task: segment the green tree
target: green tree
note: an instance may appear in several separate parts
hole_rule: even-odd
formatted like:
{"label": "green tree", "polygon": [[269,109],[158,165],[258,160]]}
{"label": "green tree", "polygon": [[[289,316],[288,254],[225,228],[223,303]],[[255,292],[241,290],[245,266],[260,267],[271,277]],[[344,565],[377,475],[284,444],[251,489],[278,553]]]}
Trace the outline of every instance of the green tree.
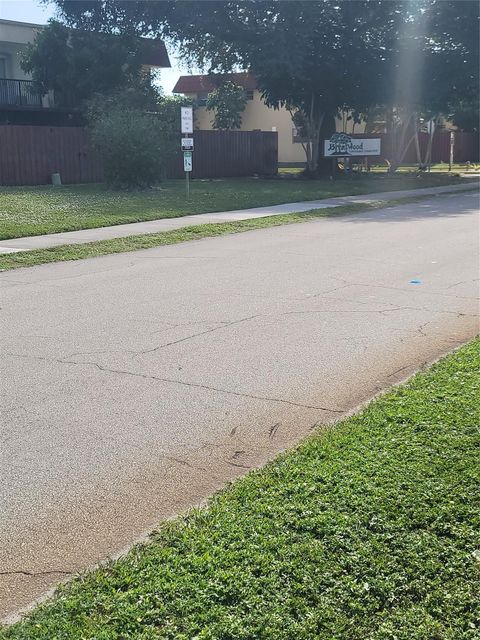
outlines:
{"label": "green tree", "polygon": [[380,101],[386,57],[378,53],[389,49],[383,44],[390,36],[386,14],[396,23],[399,19],[394,10],[397,3],[361,0],[354,2],[338,2],[331,0],[312,2],[305,0],[278,2],[272,0],[153,2],[111,2],[107,0],[97,3],[93,10],[91,2],[56,0],[65,17],[73,25],[101,30],[117,28],[120,24],[129,32],[144,28],[153,33],[174,39],[186,59],[211,72],[227,72],[239,67],[250,70],[255,76],[265,102],[275,108],[285,106],[293,113],[302,112],[309,140],[305,145],[309,170],[314,174],[318,168],[321,129],[325,122],[333,128],[333,118],[344,106],[361,111],[370,103]]}
{"label": "green tree", "polygon": [[206,106],[207,110],[214,111],[213,127],[217,129],[225,130],[240,129],[242,121],[242,112],[244,111],[247,101],[244,88],[230,81],[226,81],[214,90],[208,94]]}
{"label": "green tree", "polygon": [[332,132],[333,116],[346,109],[360,115],[379,105],[395,115],[387,120],[397,122],[398,144],[396,164],[422,113],[426,117],[440,113],[451,114],[460,109],[461,101],[478,99],[478,4],[469,0],[362,0],[350,1],[324,0],[320,2],[305,0],[212,0],[152,1],[148,2],[115,0],[55,0],[69,24],[109,32],[119,29],[127,33],[152,33],[174,39],[185,59],[211,72],[228,72],[237,68],[248,69],[254,74],[266,104],[276,108],[283,106],[300,115],[308,140],[305,146],[309,171],[315,173],[319,169],[320,141],[326,130]]}
{"label": "green tree", "polygon": [[428,164],[428,158],[432,145],[435,128],[431,126],[426,158],[420,158],[418,139],[419,130],[427,122],[433,122],[442,116],[458,122],[466,103],[475,104],[474,108],[478,112],[479,75],[478,64],[472,62],[478,59],[478,35],[479,7],[477,3],[466,0],[424,0],[409,10],[404,24],[397,36],[396,52],[393,61],[392,75],[393,83],[383,104],[386,114],[387,131],[392,135],[395,144],[392,151],[391,170],[395,170],[401,163],[410,145],[415,143],[419,165]]}
{"label": "green tree", "polygon": [[44,94],[53,89],[57,106],[82,108],[91,97],[99,92],[108,94],[117,89],[132,87],[145,97],[151,90],[151,81],[149,73],[143,70],[141,62],[141,42],[138,37],[122,34],[116,35],[71,29],[57,21],[52,21],[38,33],[33,43],[28,46],[22,60],[22,66],[25,71],[31,74],[38,90]]}

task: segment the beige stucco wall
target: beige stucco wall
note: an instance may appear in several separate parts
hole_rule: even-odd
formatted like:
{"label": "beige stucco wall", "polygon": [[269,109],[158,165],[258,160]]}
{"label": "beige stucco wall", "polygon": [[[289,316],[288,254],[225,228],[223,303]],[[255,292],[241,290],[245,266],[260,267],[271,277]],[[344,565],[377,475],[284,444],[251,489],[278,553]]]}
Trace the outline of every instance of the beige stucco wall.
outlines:
{"label": "beige stucco wall", "polygon": [[[284,164],[291,164],[305,163],[305,153],[301,143],[293,142],[293,125],[290,113],[284,108],[275,109],[267,107],[262,100],[260,91],[254,91],[253,100],[249,100],[243,113],[241,130],[247,131],[257,129],[264,131],[270,131],[275,127],[278,133],[278,162]],[[195,128],[212,130],[213,113],[204,107],[195,107]],[[339,132],[352,133],[353,125],[352,121],[341,117],[336,120],[336,130]],[[365,123],[355,124],[354,133],[364,133]],[[196,94],[189,94],[189,97],[196,98]]]}
{"label": "beige stucco wall", "polygon": [[[294,128],[290,114],[284,107],[277,110],[267,107],[261,99],[260,92],[254,90],[253,100],[248,100],[246,107],[242,115],[242,123],[241,130],[246,131],[254,130],[271,131],[274,126],[278,133],[278,160],[282,163],[305,163],[305,153],[300,143],[293,143],[292,134]],[[199,129],[212,129],[213,112],[209,111],[204,107],[195,107],[195,126]],[[195,98],[195,94],[189,96]]]}
{"label": "beige stucco wall", "polygon": [[20,65],[20,59],[21,55],[24,50],[24,45],[17,45],[10,43],[5,43],[0,40],[0,57],[5,58],[6,68],[6,77],[8,78],[20,80],[27,80],[31,79],[30,76],[23,71]]}
{"label": "beige stucco wall", "polygon": [[36,33],[41,26],[24,23],[17,23],[13,21],[4,20],[0,20],[0,55],[6,59],[7,77],[15,79],[31,79],[22,69],[20,65],[21,54],[26,49],[26,44],[33,41]]}

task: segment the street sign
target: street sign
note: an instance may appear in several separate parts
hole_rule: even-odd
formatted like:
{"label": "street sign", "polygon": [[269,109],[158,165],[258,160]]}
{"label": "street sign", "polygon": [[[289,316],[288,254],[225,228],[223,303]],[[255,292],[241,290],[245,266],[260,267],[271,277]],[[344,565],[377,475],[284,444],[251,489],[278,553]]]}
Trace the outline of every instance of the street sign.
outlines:
{"label": "street sign", "polygon": [[324,140],[324,157],[331,157],[366,156],[379,156],[381,152],[381,139],[377,138],[355,138],[343,133],[336,133],[328,140]]}
{"label": "street sign", "polygon": [[186,134],[193,133],[193,107],[181,107],[181,133]]}
{"label": "street sign", "polygon": [[184,171],[187,172],[191,172],[192,170],[192,152],[190,151],[185,151],[184,154]]}
{"label": "street sign", "polygon": [[182,138],[181,141],[181,145],[182,151],[193,151],[194,146],[194,142],[193,138]]}

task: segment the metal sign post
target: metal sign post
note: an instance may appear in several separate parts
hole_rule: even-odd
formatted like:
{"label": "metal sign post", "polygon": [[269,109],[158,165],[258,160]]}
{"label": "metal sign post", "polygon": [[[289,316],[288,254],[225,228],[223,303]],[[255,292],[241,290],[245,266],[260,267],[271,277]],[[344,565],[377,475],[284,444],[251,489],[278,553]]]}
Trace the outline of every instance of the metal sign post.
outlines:
{"label": "metal sign post", "polygon": [[184,169],[186,176],[186,188],[187,198],[189,198],[190,192],[190,188],[189,175],[192,170],[192,152],[190,151],[184,151]]}
{"label": "metal sign post", "polygon": [[193,134],[193,107],[181,107],[181,133],[188,137],[182,137],[181,143],[181,147],[184,153],[184,168],[186,180],[186,197],[189,198],[190,194],[190,184],[189,175],[192,170],[193,162],[192,163],[193,149],[193,145],[194,143],[193,138],[189,138],[187,134]]}

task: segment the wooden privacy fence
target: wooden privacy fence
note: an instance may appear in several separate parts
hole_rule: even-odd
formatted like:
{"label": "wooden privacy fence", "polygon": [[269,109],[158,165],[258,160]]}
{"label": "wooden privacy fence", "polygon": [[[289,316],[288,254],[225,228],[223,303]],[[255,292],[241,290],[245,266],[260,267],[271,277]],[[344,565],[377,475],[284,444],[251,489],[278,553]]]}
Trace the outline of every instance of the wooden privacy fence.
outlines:
{"label": "wooden privacy fence", "polygon": [[[473,162],[479,162],[479,134],[474,132],[454,132],[454,145],[453,162],[461,164],[468,161]],[[433,137],[432,150],[432,163],[449,162],[450,150],[450,131],[436,131]],[[371,164],[383,162],[387,159],[391,161],[395,157],[394,146],[394,140],[390,134],[376,133],[370,134],[356,134],[351,137],[356,138],[360,138],[365,137],[381,139],[381,158],[375,157],[370,158]],[[417,158],[415,144],[412,138],[402,162],[402,164],[417,164]],[[425,158],[429,135],[430,134],[423,132],[418,133],[421,158]]]}
{"label": "wooden privacy fence", "polygon": [[[99,182],[103,179],[102,162],[92,147],[88,130],[81,127],[61,127],[0,125],[0,185],[26,185],[47,184],[51,182],[51,173],[60,172],[64,184]],[[275,174],[277,170],[278,136],[277,132],[246,131],[195,131],[194,136],[193,170],[192,178],[207,178]],[[167,168],[167,176],[172,178],[183,177],[183,161],[180,150],[180,133],[178,137],[179,152]]]}
{"label": "wooden privacy fence", "polygon": [[[272,175],[277,172],[278,156],[278,136],[277,132],[251,131],[222,131],[198,130],[193,133],[194,142],[192,178],[210,178],[259,175]],[[168,169],[168,177],[184,177],[183,166],[183,160],[180,153],[174,164]]]}
{"label": "wooden privacy fence", "polygon": [[[81,127],[56,127],[42,126],[0,125],[0,185],[33,185],[51,183],[51,173],[60,173],[64,184],[99,182],[103,180],[102,162],[92,147],[88,130]],[[278,134],[274,132],[252,131],[213,131],[199,130],[194,133],[193,178],[211,178],[258,175],[273,175],[277,172],[278,149]],[[456,132],[454,147],[454,163],[479,162],[479,134]],[[446,131],[435,132],[432,150],[432,162],[449,162],[450,133]],[[167,178],[183,178],[183,163],[180,151],[180,133],[178,154],[167,166]],[[371,134],[382,139],[382,156],[374,162],[392,158],[391,137],[385,134]],[[415,146],[412,142],[404,159],[405,164],[416,164]],[[424,157],[429,134],[419,133],[420,150]]]}
{"label": "wooden privacy fence", "polygon": [[31,185],[51,183],[51,174],[57,172],[61,174],[64,183],[84,183],[101,181],[103,177],[101,162],[91,146],[88,131],[81,127],[56,127],[13,125],[0,125],[0,185]]}

